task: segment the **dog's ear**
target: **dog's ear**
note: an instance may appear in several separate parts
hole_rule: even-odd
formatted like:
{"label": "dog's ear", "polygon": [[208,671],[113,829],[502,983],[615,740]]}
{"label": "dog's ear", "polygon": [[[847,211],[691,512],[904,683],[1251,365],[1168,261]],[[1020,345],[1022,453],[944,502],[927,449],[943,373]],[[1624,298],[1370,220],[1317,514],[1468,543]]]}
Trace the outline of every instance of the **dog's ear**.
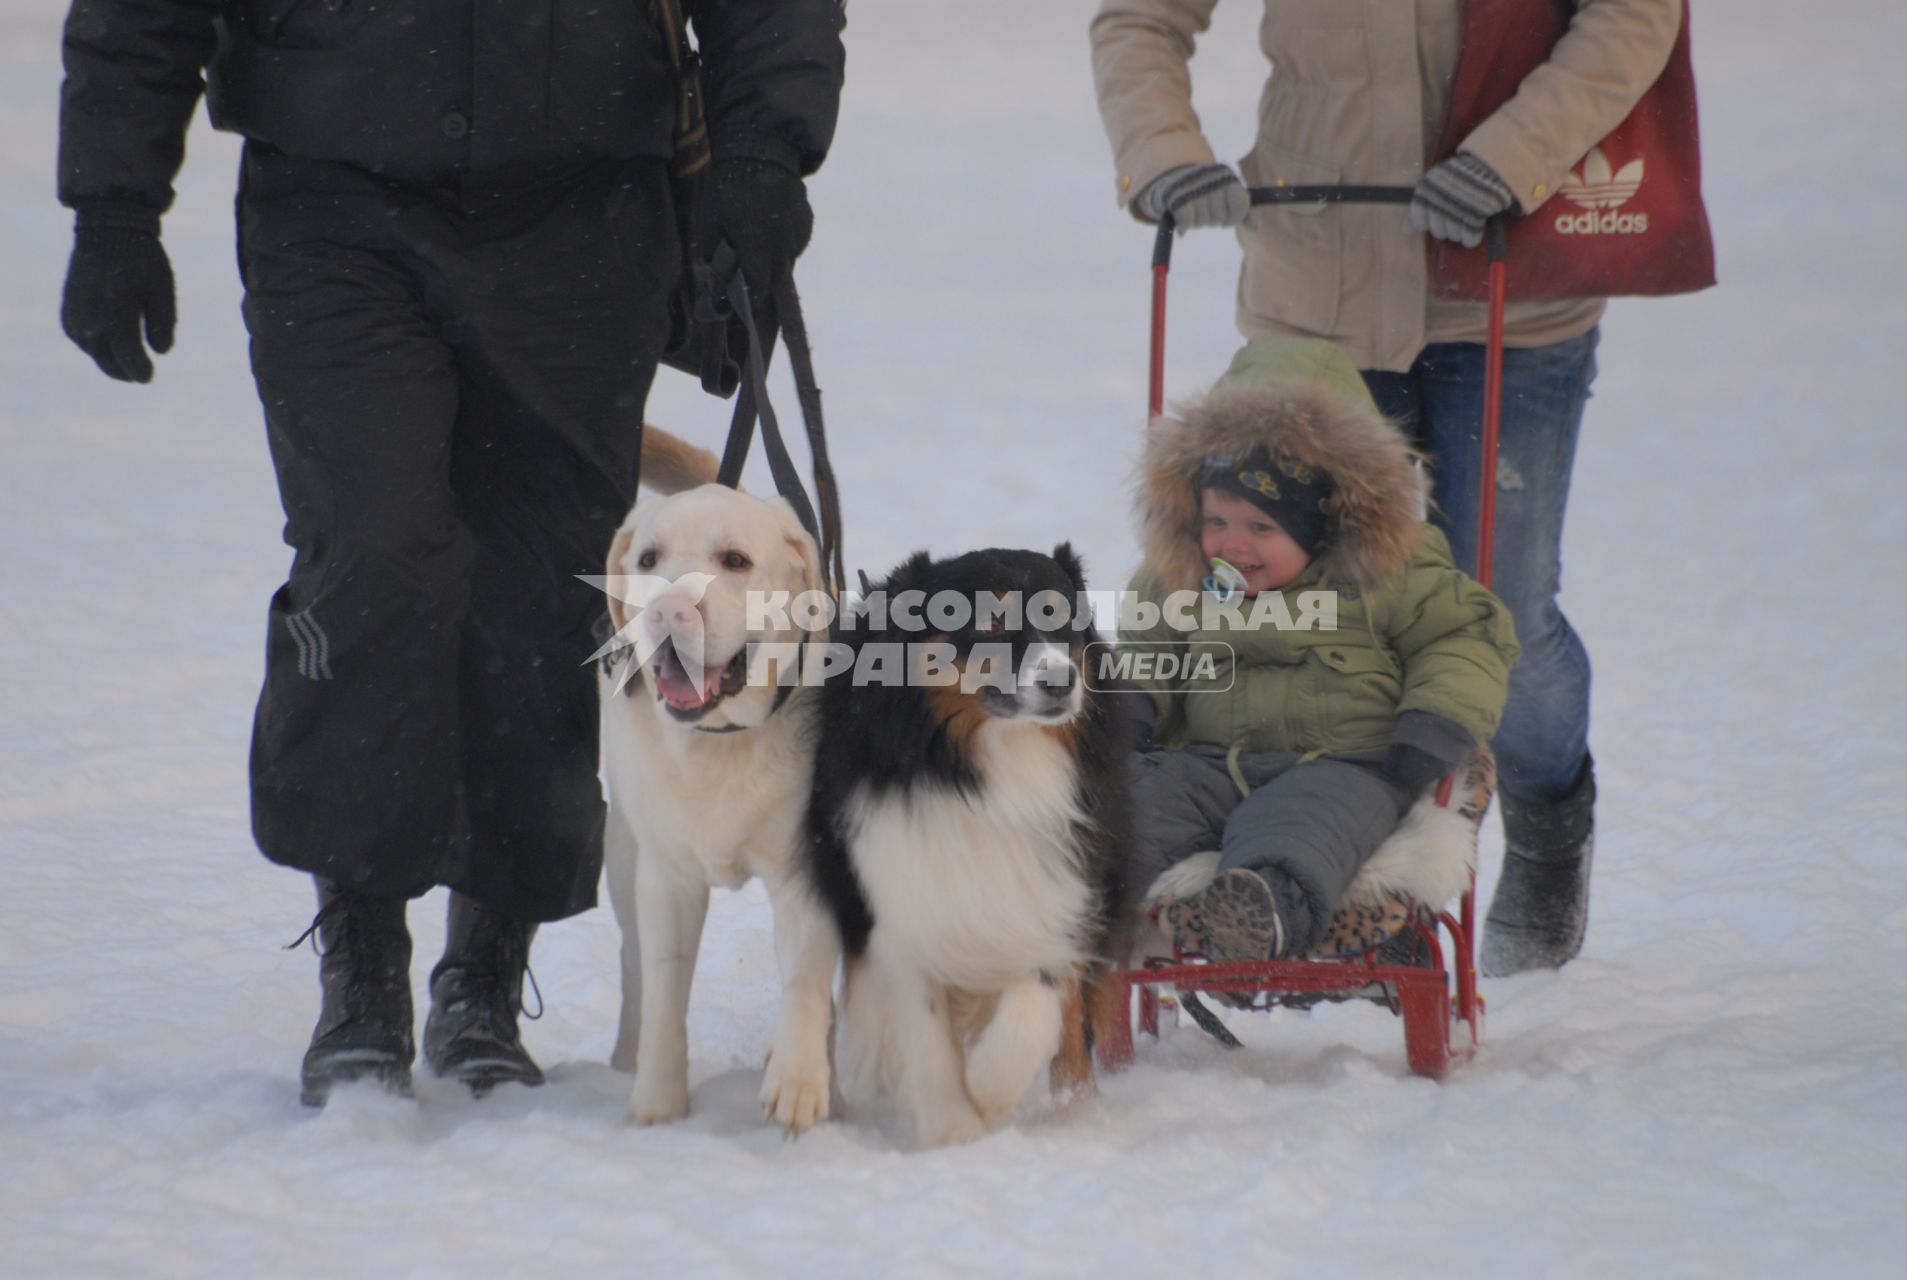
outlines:
{"label": "dog's ear", "polygon": [[1068,541],[1058,544],[1053,550],[1052,557],[1069,577],[1077,591],[1083,592],[1087,589],[1085,572],[1082,562]]}
{"label": "dog's ear", "polygon": [[[606,561],[605,576],[612,581],[630,573],[630,567],[627,562],[636,530],[636,523],[633,516],[617,531],[612,541]],[[611,621],[619,633],[629,624],[631,604],[621,598],[617,589],[605,591]]]}
{"label": "dog's ear", "polygon": [[713,482],[717,479],[720,461],[714,454],[652,424],[642,426],[640,476],[642,486],[664,495],[682,492]]}
{"label": "dog's ear", "polygon": [[879,586],[890,596],[904,590],[909,589],[925,578],[932,566],[932,557],[929,551],[921,549],[893,569]]}

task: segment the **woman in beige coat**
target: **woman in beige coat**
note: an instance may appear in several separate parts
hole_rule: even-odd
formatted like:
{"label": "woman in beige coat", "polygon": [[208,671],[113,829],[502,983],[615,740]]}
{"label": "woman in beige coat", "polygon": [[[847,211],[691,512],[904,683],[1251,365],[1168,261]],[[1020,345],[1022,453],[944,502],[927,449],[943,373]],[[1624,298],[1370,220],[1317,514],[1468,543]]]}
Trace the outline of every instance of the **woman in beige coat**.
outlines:
{"label": "woman in beige coat", "polygon": [[[1597,143],[1625,117],[1663,69],[1683,18],[1683,0],[1577,0],[1568,31],[1509,101],[1442,157],[1435,154],[1462,39],[1460,0],[1265,0],[1259,43],[1273,70],[1259,99],[1257,140],[1236,171],[1217,162],[1192,107],[1189,62],[1218,0],[1105,0],[1090,27],[1097,94],[1117,165],[1119,201],[1144,221],[1170,211],[1179,227],[1234,226],[1245,254],[1236,317],[1244,337],[1328,337],[1353,355],[1383,412],[1402,424],[1435,461],[1438,516],[1462,568],[1476,569],[1484,306],[1431,296],[1424,233],[1475,245],[1490,215],[1536,212]],[[1509,304],[1492,587],[1511,609],[1524,650],[1494,744],[1499,760],[1507,855],[1482,944],[1483,969],[1492,975],[1559,966],[1579,952],[1586,926],[1595,786],[1588,746],[1589,664],[1583,645],[1557,605],[1563,521],[1577,434],[1593,376],[1600,298]],[[1245,187],[1340,183],[1414,186],[1411,206],[1250,206]]]}

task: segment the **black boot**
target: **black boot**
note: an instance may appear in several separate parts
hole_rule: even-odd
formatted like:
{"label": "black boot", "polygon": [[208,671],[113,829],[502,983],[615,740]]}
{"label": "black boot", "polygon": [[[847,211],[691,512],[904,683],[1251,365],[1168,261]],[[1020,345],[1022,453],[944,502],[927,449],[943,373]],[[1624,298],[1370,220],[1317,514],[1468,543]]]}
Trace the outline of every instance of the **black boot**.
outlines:
{"label": "black boot", "polygon": [[320,1015],[301,1068],[302,1103],[323,1107],[333,1086],[357,1080],[372,1080],[391,1092],[408,1096],[411,1086],[410,1065],[415,1055],[413,1006],[409,981],[411,946],[405,923],[405,901],[370,897],[344,890],[323,878],[317,880],[320,909],[312,925],[320,948],[322,1000]]}
{"label": "black boot", "polygon": [[1497,978],[1535,969],[1557,969],[1580,952],[1586,931],[1594,840],[1593,812],[1596,795],[1593,762],[1586,757],[1580,777],[1564,796],[1549,802],[1520,801],[1506,792],[1500,793],[1505,840],[1505,863],[1487,916],[1480,957],[1483,974]]}
{"label": "black boot", "polygon": [[461,1080],[479,1097],[500,1083],[543,1084],[543,1074],[522,1047],[517,1024],[534,925],[491,910],[454,891],[450,895],[445,954],[431,974],[431,1007],[425,1027],[425,1058],[435,1074]]}

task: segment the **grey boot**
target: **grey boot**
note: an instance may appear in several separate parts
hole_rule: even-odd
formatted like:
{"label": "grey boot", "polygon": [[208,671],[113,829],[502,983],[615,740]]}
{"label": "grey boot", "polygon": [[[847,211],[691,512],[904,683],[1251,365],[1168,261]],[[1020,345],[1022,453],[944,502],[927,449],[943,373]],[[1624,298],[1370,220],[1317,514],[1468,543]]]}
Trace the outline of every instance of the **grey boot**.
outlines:
{"label": "grey boot", "polygon": [[406,901],[370,897],[347,891],[328,880],[317,879],[320,908],[306,936],[316,933],[320,952],[321,1012],[301,1068],[301,1101],[308,1106],[323,1106],[335,1085],[367,1079],[394,1093],[409,1095],[411,1086],[410,1065],[415,1055],[414,1018],[409,975],[411,944],[405,923]]}
{"label": "grey boot", "polygon": [[450,896],[445,953],[431,974],[431,1006],[425,1029],[425,1057],[434,1074],[460,1080],[478,1097],[502,1083],[542,1084],[545,1077],[521,1044],[518,1025],[530,943],[536,926],[487,908],[453,890]]}
{"label": "grey boot", "polygon": [[1522,802],[1506,792],[1499,793],[1505,836],[1505,855],[1502,873],[1487,915],[1480,957],[1485,976],[1501,977],[1536,969],[1557,969],[1580,953],[1586,931],[1594,840],[1594,804],[1596,796],[1593,761],[1586,758],[1579,779],[1564,796],[1549,802]]}

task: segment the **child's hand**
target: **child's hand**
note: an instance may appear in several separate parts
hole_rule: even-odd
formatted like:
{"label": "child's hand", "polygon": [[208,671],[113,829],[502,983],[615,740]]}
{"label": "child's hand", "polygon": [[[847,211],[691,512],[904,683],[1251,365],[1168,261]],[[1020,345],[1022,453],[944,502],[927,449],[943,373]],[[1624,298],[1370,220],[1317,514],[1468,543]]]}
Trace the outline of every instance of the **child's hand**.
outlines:
{"label": "child's hand", "polygon": [[1383,771],[1401,786],[1413,792],[1421,790],[1451,771],[1451,766],[1436,756],[1415,746],[1394,742],[1389,748],[1381,767]]}
{"label": "child's hand", "polygon": [[1413,710],[1402,712],[1380,769],[1402,787],[1414,792],[1457,770],[1476,748],[1476,740],[1469,731],[1447,717],[1431,712]]}

